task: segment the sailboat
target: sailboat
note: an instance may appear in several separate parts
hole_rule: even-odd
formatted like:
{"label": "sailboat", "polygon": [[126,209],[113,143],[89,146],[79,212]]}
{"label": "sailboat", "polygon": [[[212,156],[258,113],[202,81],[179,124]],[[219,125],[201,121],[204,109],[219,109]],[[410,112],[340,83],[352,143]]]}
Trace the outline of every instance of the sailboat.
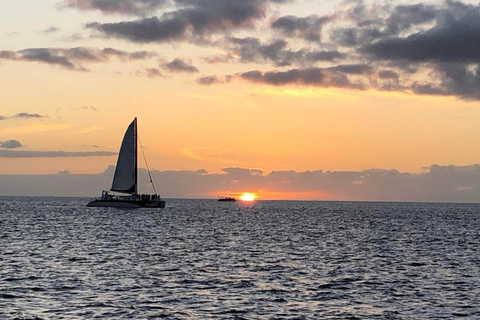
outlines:
{"label": "sailboat", "polygon": [[111,190],[103,190],[101,197],[92,201],[87,204],[88,207],[105,207],[128,208],[164,208],[166,203],[157,193],[147,164],[148,172],[155,194],[138,194],[137,189],[137,178],[138,174],[137,165],[137,117],[132,122],[128,127],[125,133],[121,146],[113,179]]}

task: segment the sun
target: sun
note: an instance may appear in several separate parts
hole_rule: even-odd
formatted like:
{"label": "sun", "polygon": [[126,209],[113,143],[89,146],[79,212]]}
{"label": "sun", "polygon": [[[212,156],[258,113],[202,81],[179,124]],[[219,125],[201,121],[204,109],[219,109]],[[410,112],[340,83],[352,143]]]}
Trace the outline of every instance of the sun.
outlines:
{"label": "sun", "polygon": [[255,200],[256,196],[255,194],[251,193],[245,193],[241,195],[240,198],[243,201],[250,202]]}

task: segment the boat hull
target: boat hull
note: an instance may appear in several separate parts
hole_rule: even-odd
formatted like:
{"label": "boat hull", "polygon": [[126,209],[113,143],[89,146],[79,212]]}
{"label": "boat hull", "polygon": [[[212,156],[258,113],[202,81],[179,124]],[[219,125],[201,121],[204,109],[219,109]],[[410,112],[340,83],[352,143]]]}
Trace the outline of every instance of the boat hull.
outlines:
{"label": "boat hull", "polygon": [[156,201],[146,201],[124,200],[103,200],[99,199],[101,200],[96,200],[92,201],[87,204],[88,207],[103,207],[124,208],[165,208],[166,203],[164,200]]}

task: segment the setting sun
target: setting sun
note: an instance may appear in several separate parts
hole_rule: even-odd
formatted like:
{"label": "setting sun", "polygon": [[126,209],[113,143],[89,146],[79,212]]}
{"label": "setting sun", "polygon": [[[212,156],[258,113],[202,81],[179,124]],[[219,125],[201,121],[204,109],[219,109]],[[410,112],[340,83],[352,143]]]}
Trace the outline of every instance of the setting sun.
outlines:
{"label": "setting sun", "polygon": [[254,201],[256,197],[255,194],[249,193],[245,193],[239,198],[243,201]]}

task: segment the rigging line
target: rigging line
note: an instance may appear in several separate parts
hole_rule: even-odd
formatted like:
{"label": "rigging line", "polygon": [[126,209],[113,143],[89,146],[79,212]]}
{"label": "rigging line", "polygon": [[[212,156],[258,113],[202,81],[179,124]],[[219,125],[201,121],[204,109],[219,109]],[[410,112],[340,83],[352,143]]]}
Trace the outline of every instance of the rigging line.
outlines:
{"label": "rigging line", "polygon": [[149,168],[144,151],[144,149],[139,136],[137,132],[137,137],[139,142],[142,153],[147,169],[150,181],[153,187],[155,194],[156,196],[157,194],[157,193],[151,174]]}

